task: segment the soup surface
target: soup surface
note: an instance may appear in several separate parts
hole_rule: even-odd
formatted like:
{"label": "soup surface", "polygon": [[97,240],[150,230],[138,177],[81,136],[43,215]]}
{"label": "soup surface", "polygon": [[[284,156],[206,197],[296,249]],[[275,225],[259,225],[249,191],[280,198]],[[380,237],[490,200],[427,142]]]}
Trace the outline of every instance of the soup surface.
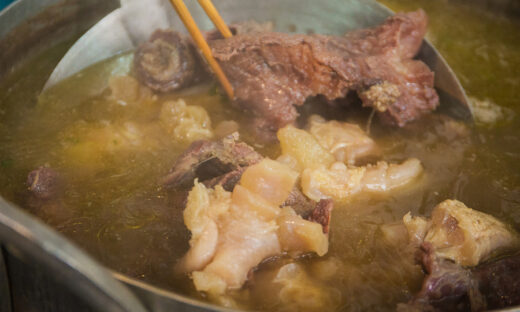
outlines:
{"label": "soup surface", "polygon": [[[2,196],[34,213],[114,270],[176,292],[203,299],[186,275],[174,273],[174,264],[188,249],[189,234],[182,219],[183,204],[177,193],[163,189],[159,182],[188,144],[174,136],[160,124],[161,109],[166,101],[183,99],[187,105],[197,105],[207,109],[213,129],[223,121],[238,121],[241,138],[265,156],[275,158],[280,154],[279,145],[259,145],[245,127],[242,114],[231,107],[225,98],[218,93],[214,83],[210,82],[165,95],[155,95],[137,86],[127,100],[114,95],[116,87],[108,78],[128,74],[133,54],[124,54],[93,66],[40,95],[41,87],[54,64],[48,60],[60,55],[67,46],[63,45],[50,50],[0,82],[0,191]],[[429,37],[455,70],[482,117],[473,126],[450,121],[435,114],[401,129],[389,130],[375,122],[371,128],[371,135],[382,149],[383,160],[397,163],[414,156],[422,162],[425,172],[414,184],[380,196],[360,196],[347,203],[336,203],[332,214],[329,251],[325,257],[310,257],[294,260],[283,258],[262,264],[255,273],[254,282],[231,294],[220,304],[265,310],[394,310],[397,303],[406,302],[420,289],[424,275],[420,266],[415,265],[413,251],[406,242],[393,242],[385,236],[387,227],[400,221],[406,213],[429,216],[433,207],[446,199],[458,199],[470,207],[490,214],[520,230],[520,128],[518,98],[520,58],[520,23],[471,7],[441,0],[384,0],[385,4],[396,10],[426,9],[430,19]],[[60,172],[66,184],[60,204],[51,208],[33,210],[26,199],[26,174],[41,166],[48,166]],[[364,129],[370,111],[325,108],[312,100],[301,109],[302,119],[317,112],[326,118],[358,123]],[[291,262],[297,263],[301,281],[300,288],[279,296],[282,285],[274,281],[280,267]]]}

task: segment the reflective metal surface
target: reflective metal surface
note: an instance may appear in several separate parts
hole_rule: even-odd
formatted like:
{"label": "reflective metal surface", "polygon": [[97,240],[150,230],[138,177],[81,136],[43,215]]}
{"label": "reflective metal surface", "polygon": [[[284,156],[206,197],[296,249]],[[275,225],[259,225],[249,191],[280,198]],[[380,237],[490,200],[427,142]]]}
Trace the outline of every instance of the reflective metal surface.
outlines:
{"label": "reflective metal surface", "polygon": [[63,307],[74,307],[81,311],[145,312],[146,310],[139,300],[104,268],[71,243],[38,220],[10,204],[4,200],[0,198],[0,240],[8,252],[6,264],[7,271],[10,276],[9,280],[12,302],[18,305],[14,311],[30,311],[30,307],[36,306],[42,311],[64,311]]}

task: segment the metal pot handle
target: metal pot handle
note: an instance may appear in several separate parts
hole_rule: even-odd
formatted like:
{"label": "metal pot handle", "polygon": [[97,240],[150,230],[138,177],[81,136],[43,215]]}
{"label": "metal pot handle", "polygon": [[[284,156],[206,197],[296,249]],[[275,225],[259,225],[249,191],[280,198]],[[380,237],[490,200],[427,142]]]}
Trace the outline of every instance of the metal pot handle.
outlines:
{"label": "metal pot handle", "polygon": [[43,223],[20,209],[0,198],[0,241],[10,253],[27,260],[52,274],[53,279],[60,283],[84,300],[92,307],[99,311],[130,312],[143,312],[147,311],[140,301],[121,283],[114,279],[110,272],[58,233]]}

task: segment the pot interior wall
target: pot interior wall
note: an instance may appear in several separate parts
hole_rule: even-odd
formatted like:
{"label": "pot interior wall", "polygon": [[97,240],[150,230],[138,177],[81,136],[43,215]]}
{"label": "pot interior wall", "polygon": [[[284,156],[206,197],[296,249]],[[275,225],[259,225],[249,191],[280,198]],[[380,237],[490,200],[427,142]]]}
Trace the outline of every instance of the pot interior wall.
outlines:
{"label": "pot interior wall", "polygon": [[[0,13],[0,80],[7,74],[16,70],[20,64],[50,48],[66,41],[70,45],[77,38],[105,15],[119,6],[119,1],[114,0],[24,0],[17,2],[12,6]],[[53,58],[49,58],[49,63],[57,64],[62,55],[57,55]]]}

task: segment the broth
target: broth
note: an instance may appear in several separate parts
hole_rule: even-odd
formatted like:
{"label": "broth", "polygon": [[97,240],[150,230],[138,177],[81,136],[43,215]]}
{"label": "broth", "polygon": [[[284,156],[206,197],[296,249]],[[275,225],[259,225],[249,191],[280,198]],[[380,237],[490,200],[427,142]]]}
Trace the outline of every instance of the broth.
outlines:
{"label": "broth", "polygon": [[[189,105],[200,105],[209,112],[213,126],[224,120],[232,119],[241,122],[242,114],[230,107],[225,98],[218,94],[213,83],[193,87],[178,93],[163,95],[148,105],[123,105],[112,98],[106,87],[108,76],[127,73],[133,55],[124,54],[95,65],[70,78],[38,97],[45,75],[31,73],[48,73],[55,65],[47,60],[63,51],[64,46],[51,49],[5,79],[0,86],[0,193],[8,200],[25,207],[25,181],[28,173],[39,166],[48,165],[63,174],[67,183],[63,201],[67,211],[57,215],[37,214],[110,268],[169,290],[203,299],[186,276],[174,274],[173,265],[188,249],[189,233],[182,220],[182,205],[177,194],[162,189],[158,181],[166,174],[177,157],[188,145],[172,140],[161,128],[156,126],[161,102],[181,98]],[[315,309],[355,311],[362,310],[394,310],[397,303],[405,302],[419,290],[424,276],[420,267],[414,264],[413,251],[405,243],[394,245],[383,238],[382,227],[401,220],[406,212],[428,216],[434,206],[445,199],[459,199],[470,207],[493,215],[520,229],[520,124],[516,115],[520,109],[516,102],[520,78],[516,73],[520,65],[518,22],[505,19],[465,6],[443,1],[385,0],[394,10],[408,10],[423,7],[429,15],[431,23],[429,36],[458,74],[469,95],[477,101],[489,100],[502,107],[505,118],[495,125],[460,126],[433,115],[404,129],[388,130],[375,124],[372,128],[372,136],[383,149],[383,159],[394,162],[413,157],[420,159],[426,172],[418,182],[384,196],[358,197],[348,203],[336,205],[332,215],[329,253],[323,258],[311,257],[297,260],[302,264],[305,278],[320,289],[309,288],[308,293],[324,305]],[[255,273],[254,283],[230,295],[239,307],[266,310],[297,310],[303,307],[287,305],[277,296],[281,288],[272,283],[276,270],[293,260],[282,258],[261,265]],[[350,111],[321,108],[319,114],[365,125],[368,112],[362,110]],[[278,146],[259,146],[241,125],[241,138],[266,156],[275,157],[279,154]],[[138,149],[110,134],[136,130]],[[310,100],[302,109],[302,118],[317,111]],[[457,25],[451,23],[456,17]]]}

